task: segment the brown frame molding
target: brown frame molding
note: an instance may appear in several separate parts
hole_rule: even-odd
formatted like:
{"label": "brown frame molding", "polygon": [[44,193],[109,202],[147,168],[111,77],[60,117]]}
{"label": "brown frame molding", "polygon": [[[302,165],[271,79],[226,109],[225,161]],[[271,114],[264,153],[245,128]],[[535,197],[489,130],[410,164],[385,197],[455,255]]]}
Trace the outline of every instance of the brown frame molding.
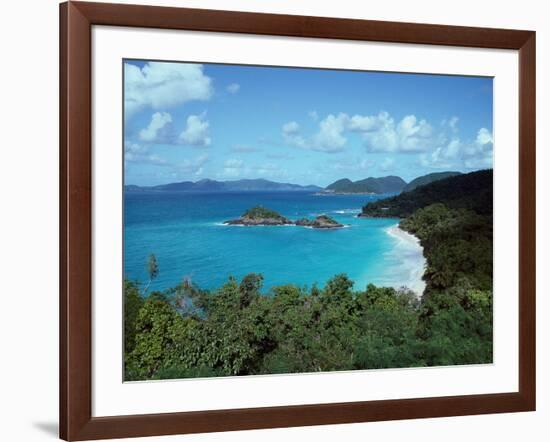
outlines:
{"label": "brown frame molding", "polygon": [[[536,405],[535,328],[535,260],[536,233],[535,210],[535,78],[535,32],[511,30],[283,15],[145,6],[74,2],[60,4],[60,438],[67,440],[82,440],[330,424],[510,412],[533,411]],[[105,25],[271,35],[507,49],[519,51],[519,213],[519,388],[518,392],[477,395],[342,403],[106,417],[92,417],[91,363],[92,359],[91,324],[91,199],[91,30],[92,25]]]}

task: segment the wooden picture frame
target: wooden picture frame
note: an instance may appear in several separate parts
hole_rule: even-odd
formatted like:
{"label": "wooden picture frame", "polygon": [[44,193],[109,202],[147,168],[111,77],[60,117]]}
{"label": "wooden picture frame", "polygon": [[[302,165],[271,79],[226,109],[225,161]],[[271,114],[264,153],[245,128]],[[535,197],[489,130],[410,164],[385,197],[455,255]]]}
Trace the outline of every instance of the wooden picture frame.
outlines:
{"label": "wooden picture frame", "polygon": [[[161,435],[391,420],[526,411],[535,410],[535,233],[535,32],[524,31],[298,16],[145,6],[68,2],[60,5],[60,438],[67,440],[80,440]],[[519,51],[519,288],[519,391],[507,393],[272,407],[122,416],[92,417],[92,228],[91,31],[93,25],[120,26],[316,38],[506,49]]]}

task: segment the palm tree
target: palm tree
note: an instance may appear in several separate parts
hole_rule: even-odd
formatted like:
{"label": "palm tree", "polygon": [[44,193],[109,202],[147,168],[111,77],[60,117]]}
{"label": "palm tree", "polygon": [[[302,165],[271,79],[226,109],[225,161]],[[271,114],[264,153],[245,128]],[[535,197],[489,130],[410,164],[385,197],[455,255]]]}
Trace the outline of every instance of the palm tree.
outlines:
{"label": "palm tree", "polygon": [[149,275],[149,280],[144,290],[144,293],[146,293],[152,281],[157,277],[159,273],[159,269],[157,260],[155,254],[151,253],[149,256],[147,263],[147,271]]}

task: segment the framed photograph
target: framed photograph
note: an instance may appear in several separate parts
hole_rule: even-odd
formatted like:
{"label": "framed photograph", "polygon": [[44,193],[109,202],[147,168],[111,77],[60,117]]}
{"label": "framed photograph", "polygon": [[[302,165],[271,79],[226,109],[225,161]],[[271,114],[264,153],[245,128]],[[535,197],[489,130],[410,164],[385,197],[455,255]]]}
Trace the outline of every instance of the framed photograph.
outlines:
{"label": "framed photograph", "polygon": [[60,5],[60,269],[60,438],[82,440],[314,425],[535,410],[535,32],[524,31],[115,4],[70,2]]}

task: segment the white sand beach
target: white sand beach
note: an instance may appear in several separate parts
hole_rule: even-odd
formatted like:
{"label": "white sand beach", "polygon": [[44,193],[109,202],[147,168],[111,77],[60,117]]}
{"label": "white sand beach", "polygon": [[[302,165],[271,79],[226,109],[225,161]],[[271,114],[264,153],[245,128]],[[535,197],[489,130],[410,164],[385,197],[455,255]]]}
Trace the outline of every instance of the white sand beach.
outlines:
{"label": "white sand beach", "polygon": [[395,288],[406,286],[417,294],[418,298],[422,296],[426,285],[422,278],[426,265],[426,260],[423,254],[423,249],[418,238],[411,234],[399,228],[397,224],[388,228],[387,233],[398,241],[396,247],[399,253],[403,258],[403,263],[399,273],[406,276],[404,280],[394,283]]}

